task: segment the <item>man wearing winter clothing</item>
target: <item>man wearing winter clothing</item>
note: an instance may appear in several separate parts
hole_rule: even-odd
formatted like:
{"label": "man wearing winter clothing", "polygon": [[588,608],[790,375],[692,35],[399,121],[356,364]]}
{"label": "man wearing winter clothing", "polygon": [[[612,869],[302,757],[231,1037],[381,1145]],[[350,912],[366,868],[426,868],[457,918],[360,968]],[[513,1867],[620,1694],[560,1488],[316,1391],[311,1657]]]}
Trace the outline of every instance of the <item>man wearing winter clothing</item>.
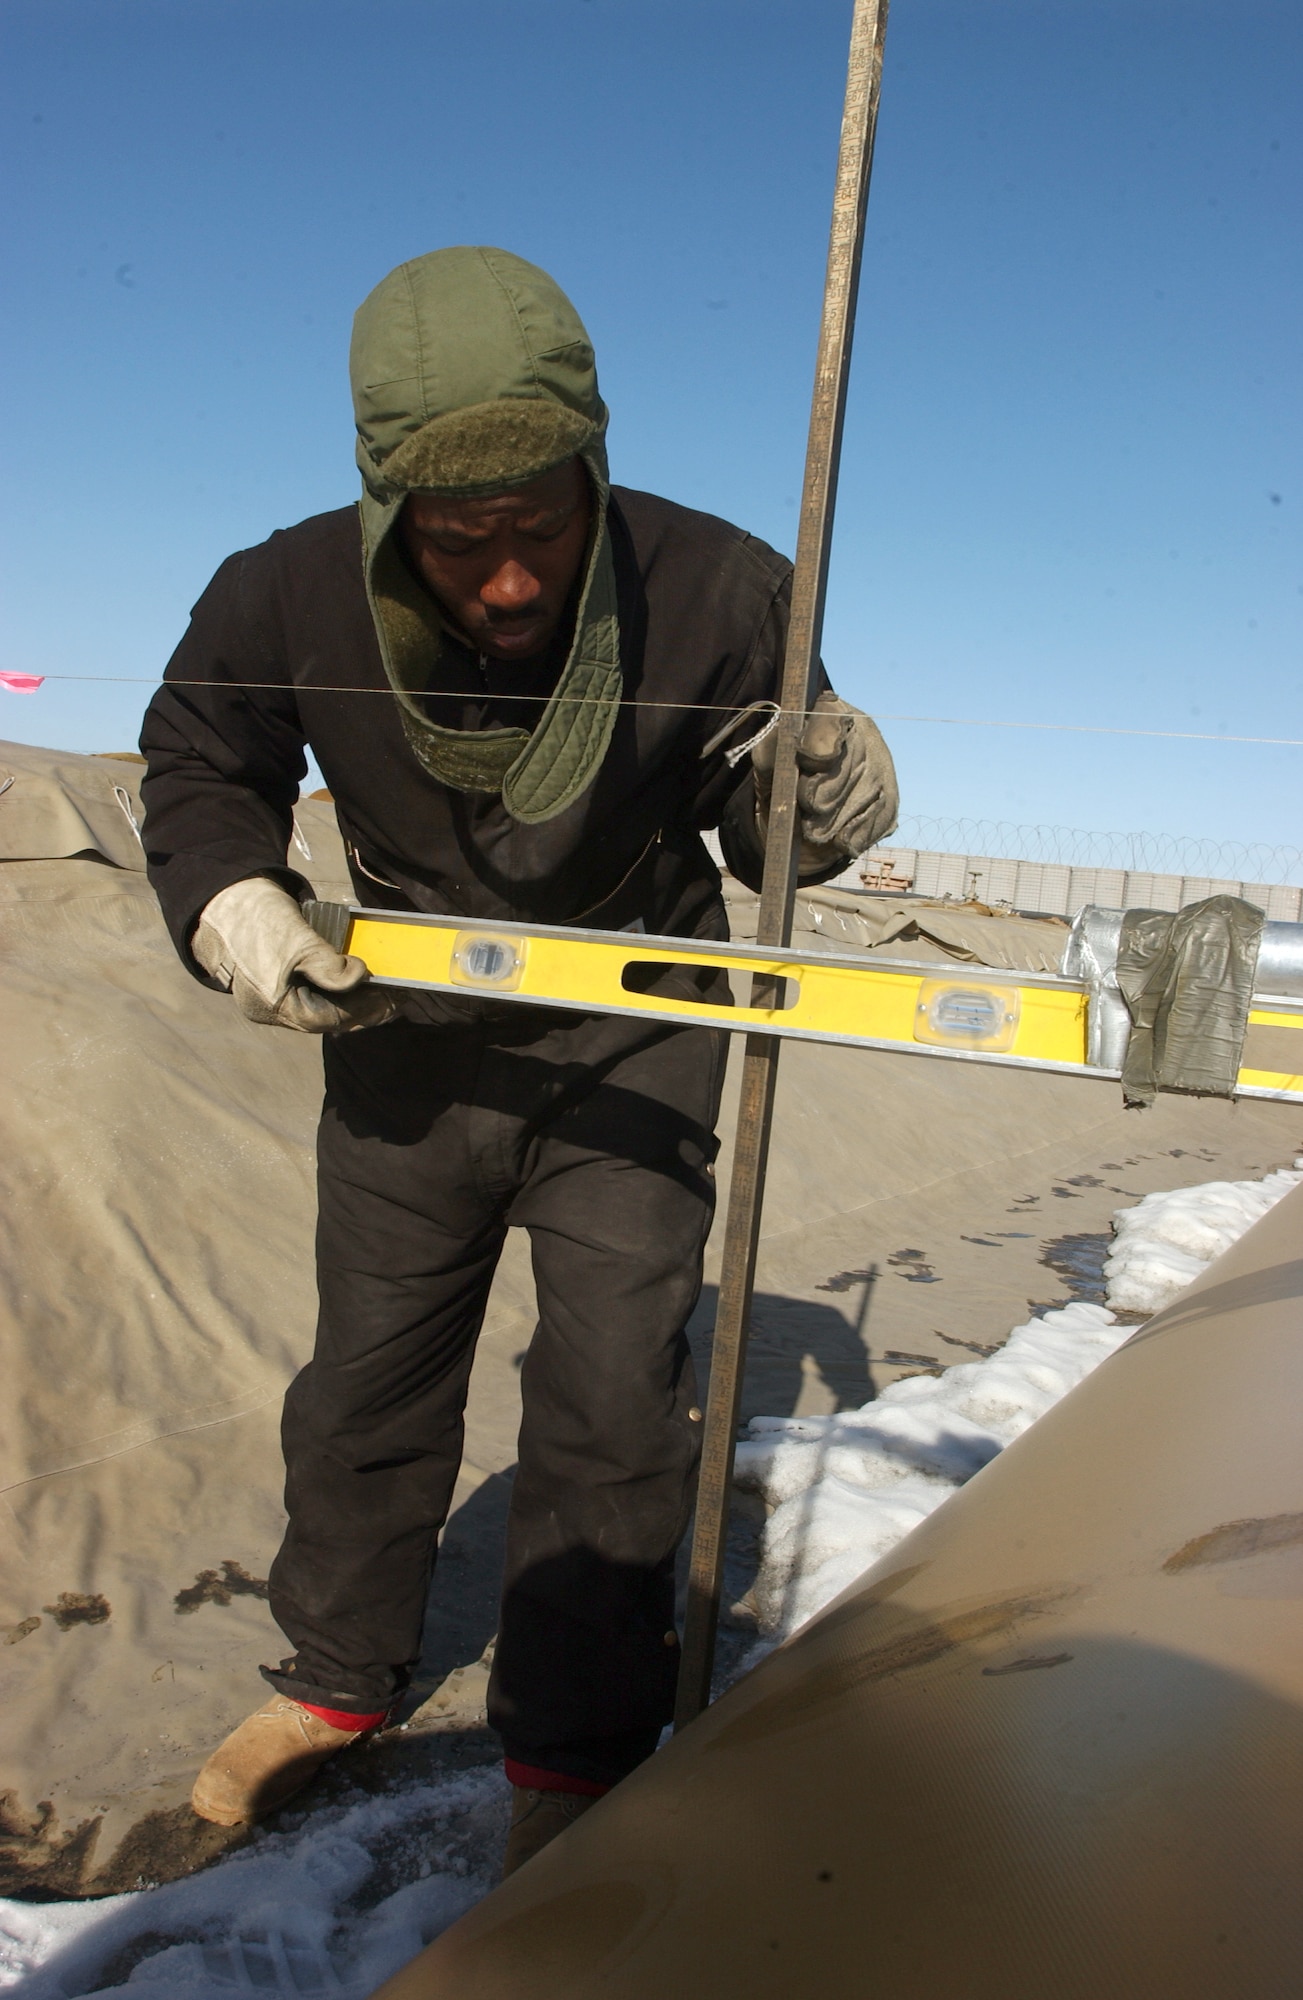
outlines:
{"label": "man wearing winter clothing", "polygon": [[[738,528],[652,496],[610,487],[593,353],[574,308],[544,272],[500,250],[460,248],[415,259],[387,277],[358,311],[351,360],[362,504],[313,518],[226,562],[200,601],[144,723],[146,844],[152,880],[182,959],[259,1022],[323,1035],[326,1094],[319,1139],[317,1350],[285,1399],[288,1533],[271,1571],[271,1608],[295,1650],[265,1675],[275,1696],[214,1753],[195,1788],[196,1811],[231,1825],[274,1809],[333,1751],[385,1720],[415,1667],[436,1544],[457,1475],[471,1356],[507,1227],[529,1229],[540,1319],[522,1370],[523,1415],[489,1710],[517,1793],[512,1866],[649,1754],[670,1711],[677,1664],[672,1565],[690,1508],[701,1421],[684,1327],[699,1293],[726,1038],[719,1031],[383,989],[309,930],[298,908],[310,888],[285,862],[306,744],[333,794],[359,903],[372,907],[716,939],[727,935],[718,875],[699,835],[716,826],[733,872],[759,885],[770,747],[730,763],[725,751],[755,736],[780,688],[790,568]],[[825,690],[802,740],[802,878],[825,880],[895,824],[891,762],[872,723]],[[671,968],[654,990],[716,998],[720,976]]]}

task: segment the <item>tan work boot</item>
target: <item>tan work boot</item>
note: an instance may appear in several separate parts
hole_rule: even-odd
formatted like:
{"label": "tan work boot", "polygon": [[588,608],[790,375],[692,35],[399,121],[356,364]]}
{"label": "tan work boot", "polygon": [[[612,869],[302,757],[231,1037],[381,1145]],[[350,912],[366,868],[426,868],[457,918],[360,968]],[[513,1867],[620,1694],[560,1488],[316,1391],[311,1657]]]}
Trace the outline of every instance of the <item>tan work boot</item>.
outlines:
{"label": "tan work boot", "polygon": [[285,1696],[277,1694],[234,1730],[204,1764],[193,1788],[191,1804],[197,1816],[224,1827],[253,1823],[279,1808],[304,1786],[326,1760],[367,1731],[339,1729]]}
{"label": "tan work boot", "polygon": [[598,1801],[597,1796],[549,1789],[543,1790],[514,1786],[513,1791],[513,1810],[502,1866],[503,1881],[571,1825]]}

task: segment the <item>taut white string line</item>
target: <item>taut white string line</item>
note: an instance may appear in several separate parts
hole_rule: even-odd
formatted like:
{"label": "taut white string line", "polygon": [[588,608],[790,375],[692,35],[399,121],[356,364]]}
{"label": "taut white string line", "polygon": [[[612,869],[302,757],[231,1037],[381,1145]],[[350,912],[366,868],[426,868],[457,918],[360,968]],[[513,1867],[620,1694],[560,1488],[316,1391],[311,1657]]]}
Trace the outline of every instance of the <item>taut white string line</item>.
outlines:
{"label": "taut white string line", "polygon": [[[885,722],[1046,732],[1075,733],[1163,740],[1303,748],[1303,739],[1211,732],[1196,732],[1139,728],[1118,725],[919,715],[875,711],[875,720]],[[286,693],[393,695],[389,686],[302,686],[292,683],[193,679],[170,677],[46,674],[43,680],[64,683],[200,688],[215,691],[270,691]],[[469,701],[550,703],[554,695],[475,690],[415,690],[435,698]],[[725,702],[711,704],[645,700],[638,697],[620,697],[620,707],[723,714],[735,712],[740,704]],[[602,697],[563,696],[562,700],[575,705],[600,702]],[[807,718],[811,710],[784,710],[774,704],[774,715],[794,714]]]}

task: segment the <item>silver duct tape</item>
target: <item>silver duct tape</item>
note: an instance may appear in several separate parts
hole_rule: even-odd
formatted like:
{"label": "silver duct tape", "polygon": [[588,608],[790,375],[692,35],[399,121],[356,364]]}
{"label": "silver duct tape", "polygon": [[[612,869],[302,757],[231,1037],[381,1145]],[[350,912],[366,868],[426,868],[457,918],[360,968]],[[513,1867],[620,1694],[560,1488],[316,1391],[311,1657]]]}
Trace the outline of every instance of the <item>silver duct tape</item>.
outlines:
{"label": "silver duct tape", "polygon": [[[1124,1062],[1131,1019],[1116,982],[1115,969],[1124,911],[1090,905],[1084,908],[1073,922],[1061,963],[1062,975],[1089,984],[1091,994],[1088,1036],[1088,1061],[1103,1068],[1120,1069]],[[1303,1000],[1303,924],[1267,920],[1263,926],[1255,974],[1255,996]]]}

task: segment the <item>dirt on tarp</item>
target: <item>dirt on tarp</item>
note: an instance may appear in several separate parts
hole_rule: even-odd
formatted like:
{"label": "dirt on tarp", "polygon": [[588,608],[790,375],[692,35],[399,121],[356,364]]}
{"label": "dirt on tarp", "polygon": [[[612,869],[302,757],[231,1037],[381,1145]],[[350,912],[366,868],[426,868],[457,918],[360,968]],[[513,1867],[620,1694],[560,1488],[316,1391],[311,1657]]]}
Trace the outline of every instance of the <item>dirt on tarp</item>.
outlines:
{"label": "dirt on tarp", "polygon": [[[0,1333],[7,1359],[8,1420],[0,1454],[7,1509],[0,1554],[0,1892],[103,1894],[189,1872],[238,1839],[193,1819],[185,1802],[197,1763],[266,1694],[256,1666],[283,1653],[263,1582],[283,1528],[278,1423],[282,1389],[309,1352],[315,1308],[313,1143],[320,1091],[320,1049],[313,1039],[252,1025],[178,965],[143,873],[138,764],[0,745]],[[1296,1107],[1162,1099],[1151,1113],[1123,1114],[1117,1084],[842,1048],[792,1044],[783,1053],[743,1417],[862,1405],[899,1374],[962,1362],[1002,1339],[1050,1285],[1071,1297],[1080,1268],[1062,1250],[1067,1219],[1082,1239],[1107,1232],[1110,1211],[1154,1188],[1264,1172],[1300,1150]],[[512,1231],[481,1339],[468,1409],[466,1458],[434,1586],[414,1719],[320,1782],[305,1804],[339,1784],[388,1784],[399,1772],[492,1755],[483,1724],[483,1684],[519,1416],[519,1359],[534,1325],[527,1244]],[[326,900],[351,897],[329,802],[299,804],[293,861]],[[720,1227],[690,1334],[707,1366]],[[724,1184],[737,1078],[726,1093]]]}

